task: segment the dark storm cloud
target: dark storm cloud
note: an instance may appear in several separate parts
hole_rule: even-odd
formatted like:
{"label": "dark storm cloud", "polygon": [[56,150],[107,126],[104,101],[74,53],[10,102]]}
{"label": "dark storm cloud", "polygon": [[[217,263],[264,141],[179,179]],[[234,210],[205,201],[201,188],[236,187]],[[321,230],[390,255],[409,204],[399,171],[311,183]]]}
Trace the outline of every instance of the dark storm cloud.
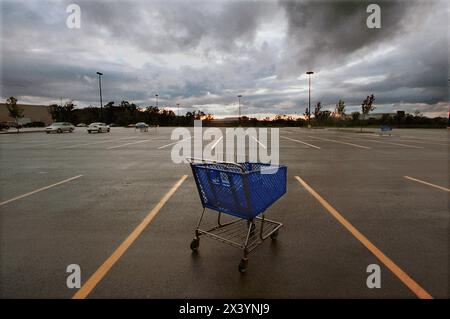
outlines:
{"label": "dark storm cloud", "polygon": [[[441,1],[376,1],[382,8],[382,29],[370,30],[365,26],[367,1],[172,1],[40,0],[20,1],[0,0],[2,13],[1,64],[1,92],[3,98],[13,95],[30,100],[56,102],[60,96],[77,100],[79,105],[98,104],[98,85],[96,71],[104,72],[104,101],[131,100],[143,105],[153,105],[155,92],[159,94],[164,106],[180,102],[186,108],[202,108],[219,115],[233,114],[236,110],[236,94],[243,94],[246,113],[303,113],[307,101],[306,70],[311,67],[316,72],[313,78],[313,102],[320,101],[330,108],[341,98],[356,108],[367,94],[374,93],[380,109],[389,109],[404,104],[411,108],[416,104],[435,113],[437,108],[445,112],[448,95],[448,3]],[[66,6],[73,2],[79,4],[82,11],[82,27],[78,31],[66,28]]]}
{"label": "dark storm cloud", "polygon": [[170,52],[195,48],[203,41],[207,41],[210,47],[220,51],[228,51],[236,49],[236,41],[251,41],[261,21],[269,17],[277,7],[276,3],[249,1],[146,1],[139,0],[135,1],[89,1],[83,0],[81,4],[86,15],[87,23],[113,36],[115,41],[138,46],[148,52]]}
{"label": "dark storm cloud", "polygon": [[[326,1],[322,0],[300,0],[296,1],[280,0],[281,5],[286,9],[286,16],[288,20],[288,36],[291,41],[291,56],[297,64],[305,68],[321,69],[337,63],[341,63],[353,53],[372,45],[379,44],[390,39],[398,33],[402,32],[404,28],[409,15],[414,7],[418,5],[418,1],[414,0],[404,1],[381,0],[377,1],[361,0]],[[372,3],[380,5],[382,26],[380,29],[369,29],[365,23],[369,15],[366,11],[367,6]]]}

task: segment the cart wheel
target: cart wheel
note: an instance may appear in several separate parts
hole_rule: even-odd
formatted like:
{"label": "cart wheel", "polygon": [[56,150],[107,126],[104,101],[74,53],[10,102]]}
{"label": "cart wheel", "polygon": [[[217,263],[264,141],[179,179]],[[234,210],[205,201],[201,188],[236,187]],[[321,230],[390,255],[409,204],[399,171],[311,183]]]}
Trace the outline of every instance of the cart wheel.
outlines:
{"label": "cart wheel", "polygon": [[197,251],[197,250],[199,246],[199,241],[201,241],[197,238],[194,238],[191,243],[190,246],[191,250],[193,251]]}
{"label": "cart wheel", "polygon": [[245,273],[247,271],[248,265],[248,259],[246,258],[242,258],[239,264],[238,268],[240,273]]}
{"label": "cart wheel", "polygon": [[273,239],[273,240],[277,238],[278,236],[279,230],[276,230],[275,232],[270,235],[271,239]]}

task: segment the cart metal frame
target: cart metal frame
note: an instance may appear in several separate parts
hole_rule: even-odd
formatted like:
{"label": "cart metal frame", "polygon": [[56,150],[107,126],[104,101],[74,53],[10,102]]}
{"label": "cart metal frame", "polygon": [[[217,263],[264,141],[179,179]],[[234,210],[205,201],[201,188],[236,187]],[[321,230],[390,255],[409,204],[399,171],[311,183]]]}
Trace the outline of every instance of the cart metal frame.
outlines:
{"label": "cart metal frame", "polygon": [[[223,224],[221,220],[222,214],[219,210],[214,212],[218,213],[217,221],[217,225],[208,229],[202,229],[201,226],[207,207],[203,206],[203,210],[196,227],[195,232],[195,236],[191,243],[190,248],[194,253],[198,250],[200,242],[200,237],[204,236],[221,242],[243,250],[243,256],[239,264],[238,268],[241,273],[246,273],[248,266],[248,255],[256,248],[263,243],[263,241],[270,237],[273,241],[277,238],[279,231],[283,224],[273,220],[265,218],[264,212],[260,213],[259,216],[253,217],[246,219],[240,218],[236,218],[231,221]],[[217,161],[193,158],[188,158],[191,165],[196,162],[218,164],[237,167],[240,169],[242,174],[248,173],[243,165],[231,162]],[[245,196],[248,198],[248,188],[244,187]],[[198,188],[198,182],[194,170],[193,172],[195,181]]]}

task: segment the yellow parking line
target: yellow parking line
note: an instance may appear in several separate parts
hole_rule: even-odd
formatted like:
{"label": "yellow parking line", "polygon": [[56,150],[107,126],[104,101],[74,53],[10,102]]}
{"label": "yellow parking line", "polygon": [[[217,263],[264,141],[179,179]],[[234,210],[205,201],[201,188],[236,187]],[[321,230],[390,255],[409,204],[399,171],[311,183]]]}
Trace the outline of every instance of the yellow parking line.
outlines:
{"label": "yellow parking line", "polygon": [[406,179],[420,183],[439,189],[449,192],[450,192],[450,189],[448,188],[437,185],[431,183],[425,182],[425,181],[410,177],[411,176],[402,176]]}
{"label": "yellow parking line", "polygon": [[320,204],[340,223],[374,255],[415,294],[422,299],[433,299],[433,297],[415,281],[398,266],[388,257],[372,243],[348,221],[334,208],[313,189],[302,179],[298,176],[294,176],[298,181]]}
{"label": "yellow parking line", "polygon": [[187,175],[183,175],[176,183],[149,212],[145,218],[142,221],[120,245],[112,254],[95,272],[74,295],[72,299],[85,299],[96,286],[119,259],[140,235],[171,197],[188,177]]}
{"label": "yellow parking line", "polygon": [[23,198],[48,189],[79,178],[83,176],[84,175],[78,175],[64,180],[35,190],[16,197],[10,199],[2,202],[0,202],[0,206],[2,206],[9,203]]}

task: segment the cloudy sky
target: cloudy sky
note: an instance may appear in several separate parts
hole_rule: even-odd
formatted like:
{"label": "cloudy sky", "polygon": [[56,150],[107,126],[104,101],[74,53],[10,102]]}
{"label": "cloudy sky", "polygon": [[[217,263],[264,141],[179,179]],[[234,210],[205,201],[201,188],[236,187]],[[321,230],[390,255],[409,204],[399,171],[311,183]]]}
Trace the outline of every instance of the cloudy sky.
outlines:
{"label": "cloudy sky", "polygon": [[[446,1],[374,1],[313,1],[309,0],[287,1],[218,1],[214,0],[174,1],[168,0],[160,1],[54,0],[1,0],[1,101],[10,96],[17,96],[20,103],[47,104],[73,98],[78,107],[99,104],[97,71],[103,72],[103,102],[129,100],[141,106],[155,105],[155,93],[160,95],[159,105],[172,107],[180,103],[183,112],[200,109],[220,117],[237,115],[237,95],[242,93],[243,114],[261,117],[275,114],[303,114],[308,102],[307,70],[312,70],[312,103],[319,101],[328,109],[332,109],[340,98],[346,102],[348,112],[358,110],[362,99],[372,92],[375,96],[376,112],[391,112],[395,110],[418,111],[430,116],[446,116],[449,106],[449,6]],[[381,29],[368,29],[366,6],[375,2],[381,6]],[[81,7],[81,29],[68,29],[66,8],[73,2]]]}

